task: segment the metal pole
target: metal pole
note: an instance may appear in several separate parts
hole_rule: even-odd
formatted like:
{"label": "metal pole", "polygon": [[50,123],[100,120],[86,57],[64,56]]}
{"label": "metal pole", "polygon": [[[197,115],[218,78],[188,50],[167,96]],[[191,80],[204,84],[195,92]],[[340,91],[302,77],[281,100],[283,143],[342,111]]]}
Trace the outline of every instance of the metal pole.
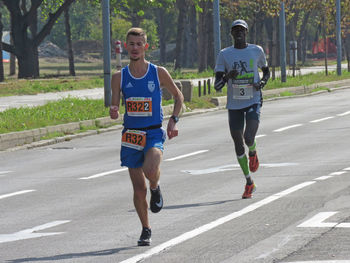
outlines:
{"label": "metal pole", "polygon": [[279,18],[280,34],[280,58],[281,76],[281,80],[282,82],[286,82],[286,45],[285,26],[285,15],[284,0],[282,0],[281,3],[281,9]]}
{"label": "metal pole", "polygon": [[214,0],[213,3],[213,12],[214,38],[214,61],[216,61],[217,56],[219,53],[221,49],[221,45],[220,26],[220,17],[219,0]]}
{"label": "metal pole", "polygon": [[337,0],[336,5],[336,33],[337,51],[337,75],[339,75],[340,76],[342,74],[341,69],[342,51],[341,38],[341,11],[340,0]]}
{"label": "metal pole", "polygon": [[111,104],[111,54],[110,33],[110,29],[109,12],[110,8],[109,4],[109,0],[102,0],[102,11],[103,33],[103,48],[104,76],[104,101],[105,107],[109,107]]}

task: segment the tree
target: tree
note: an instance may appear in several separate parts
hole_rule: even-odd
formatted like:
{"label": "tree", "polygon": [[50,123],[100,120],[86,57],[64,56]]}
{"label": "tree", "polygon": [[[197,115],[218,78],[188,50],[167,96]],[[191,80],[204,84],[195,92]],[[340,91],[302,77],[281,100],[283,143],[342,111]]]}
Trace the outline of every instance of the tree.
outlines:
{"label": "tree", "polygon": [[18,78],[34,78],[39,76],[39,69],[36,65],[38,51],[38,47],[40,44],[50,32],[55,23],[60,16],[75,0],[58,0],[54,2],[59,6],[54,13],[50,13],[46,22],[46,23],[39,32],[31,31],[32,35],[28,35],[28,30],[31,26],[35,26],[34,24],[37,20],[37,9],[43,5],[48,4],[49,0],[31,0],[31,4],[29,10],[22,8],[20,4],[22,3],[22,7],[26,7],[26,0],[1,0],[10,12],[11,20],[11,32],[13,39],[13,46],[2,42],[4,50],[14,54],[18,60]]}
{"label": "tree", "polygon": [[72,44],[71,34],[71,30],[69,18],[69,8],[68,8],[64,11],[65,21],[66,34],[67,46],[68,55],[69,65],[69,71],[71,76],[75,76],[74,58]]}

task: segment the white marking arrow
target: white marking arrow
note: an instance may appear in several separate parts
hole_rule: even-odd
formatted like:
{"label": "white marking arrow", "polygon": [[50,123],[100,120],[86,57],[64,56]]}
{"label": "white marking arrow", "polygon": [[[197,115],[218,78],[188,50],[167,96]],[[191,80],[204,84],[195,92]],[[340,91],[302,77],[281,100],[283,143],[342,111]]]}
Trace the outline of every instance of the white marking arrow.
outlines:
{"label": "white marking arrow", "polygon": [[350,223],[344,223],[328,222],[324,222],[326,219],[334,215],[339,212],[321,212],[310,219],[299,225],[296,227],[329,227],[346,228],[350,228]]}
{"label": "white marking arrow", "polygon": [[0,234],[0,243],[12,242],[15,241],[27,239],[36,238],[46,236],[57,235],[65,233],[63,232],[42,233],[36,233],[36,231],[40,231],[49,228],[55,227],[55,226],[70,222],[69,220],[62,220],[60,221],[54,221],[46,224],[40,225],[35,227],[10,234]]}

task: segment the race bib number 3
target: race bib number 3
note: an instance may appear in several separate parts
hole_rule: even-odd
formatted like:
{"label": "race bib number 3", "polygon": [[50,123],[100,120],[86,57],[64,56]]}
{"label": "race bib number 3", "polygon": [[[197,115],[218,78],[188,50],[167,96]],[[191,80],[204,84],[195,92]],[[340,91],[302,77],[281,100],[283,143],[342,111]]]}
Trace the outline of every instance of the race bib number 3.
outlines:
{"label": "race bib number 3", "polygon": [[148,116],[152,116],[152,98],[144,97],[131,97],[127,99],[126,100],[126,104],[127,114],[130,116],[138,116],[143,117]]}
{"label": "race bib number 3", "polygon": [[138,150],[143,150],[146,144],[146,133],[145,131],[133,130],[128,130],[123,134],[122,139],[122,146],[128,147],[131,148]]}
{"label": "race bib number 3", "polygon": [[242,85],[233,84],[232,86],[233,88],[233,98],[236,99],[249,99],[253,98],[253,85],[248,84]]}

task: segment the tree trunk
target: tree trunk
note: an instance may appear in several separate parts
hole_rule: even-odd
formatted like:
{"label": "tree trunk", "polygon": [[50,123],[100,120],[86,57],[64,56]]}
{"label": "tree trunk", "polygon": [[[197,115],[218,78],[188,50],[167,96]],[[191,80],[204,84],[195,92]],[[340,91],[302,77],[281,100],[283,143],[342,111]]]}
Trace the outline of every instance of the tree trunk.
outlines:
{"label": "tree trunk", "polygon": [[350,34],[347,34],[344,39],[344,47],[346,55],[347,63],[347,68],[349,73],[350,71]]}
{"label": "tree trunk", "polygon": [[[39,77],[40,74],[39,69],[39,58],[38,49],[36,48],[33,49],[34,55],[34,59],[33,63],[34,67],[34,76],[35,78]],[[30,24],[30,29],[32,37],[33,40],[37,34],[37,10],[35,10],[33,17],[33,21],[31,25]]]}
{"label": "tree trunk", "polygon": [[66,34],[67,46],[69,65],[69,72],[71,76],[75,76],[74,58],[72,44],[71,35],[71,31],[69,19],[69,8],[68,8],[64,11],[65,21],[65,28]]}
{"label": "tree trunk", "polygon": [[324,56],[325,62],[325,73],[327,77],[328,74],[328,57],[327,59],[328,54],[327,41],[326,35],[325,18],[323,20],[323,32],[324,48],[324,54],[325,58]]}
{"label": "tree trunk", "polygon": [[175,53],[175,65],[174,70],[181,69],[182,66],[181,55],[181,54],[183,50],[182,43],[183,34],[185,25],[185,19],[186,9],[187,5],[185,0],[176,0],[176,6],[177,4],[179,10],[177,28],[176,46]]}
{"label": "tree trunk", "polygon": [[199,15],[199,26],[198,40],[199,60],[198,71],[201,72],[207,69],[207,64],[208,55],[207,57],[208,48],[206,26],[206,22],[207,6],[205,1],[204,0],[199,2],[200,7],[202,8],[202,12]]}
{"label": "tree trunk", "polygon": [[195,5],[191,5],[193,6],[190,9],[189,16],[189,20],[190,26],[189,24],[190,30],[190,35],[188,53],[189,51],[189,65],[190,67],[194,67],[196,62],[197,62],[198,54],[197,56],[198,50],[197,51],[198,46],[196,45],[197,41],[197,18],[196,14],[197,14],[196,10]]}
{"label": "tree trunk", "polygon": [[68,8],[75,0],[64,0],[55,13],[50,13],[47,23],[43,26],[39,33],[32,38],[28,37],[28,27],[36,23],[37,15],[37,10],[42,3],[42,0],[32,0],[30,10],[24,14],[22,13],[19,0],[2,0],[2,1],[9,11],[11,18],[11,30],[13,38],[13,45],[4,45],[5,50],[16,55],[18,60],[19,71],[18,76],[20,78],[32,78],[38,76],[38,68],[37,64],[38,54],[38,47],[47,35],[50,34],[52,28],[55,23],[64,10]]}
{"label": "tree trunk", "polygon": [[207,51],[207,61],[206,70],[209,67],[213,69],[215,68],[216,60],[215,62],[214,55],[214,37],[213,14],[213,3],[212,1],[208,1],[207,4],[207,13],[205,22],[206,24],[207,32],[206,37],[207,35],[207,44],[208,42]]}
{"label": "tree trunk", "polygon": [[302,24],[300,29],[300,33],[297,40],[298,58],[300,62],[301,60],[304,65],[305,59],[303,50],[304,44],[305,46],[306,30],[306,26],[308,22],[309,17],[311,12],[309,11],[304,15]]}
{"label": "tree trunk", "polygon": [[[10,67],[9,74],[11,76],[12,76],[16,74],[16,56],[12,53],[10,53],[10,62],[9,69]],[[15,44],[13,42],[12,31],[10,34],[10,43],[11,45]]]}
{"label": "tree trunk", "polygon": [[160,64],[165,65],[167,61],[166,60],[166,42],[165,23],[165,9],[163,8],[162,8],[158,9],[159,14],[158,15],[159,22],[158,23],[159,45],[160,45]]}
{"label": "tree trunk", "polygon": [[[0,43],[0,82],[3,82],[4,80],[4,74],[3,57],[3,53],[2,42],[1,40]],[[0,13],[0,39],[2,40],[3,32],[2,15],[1,11]]]}

